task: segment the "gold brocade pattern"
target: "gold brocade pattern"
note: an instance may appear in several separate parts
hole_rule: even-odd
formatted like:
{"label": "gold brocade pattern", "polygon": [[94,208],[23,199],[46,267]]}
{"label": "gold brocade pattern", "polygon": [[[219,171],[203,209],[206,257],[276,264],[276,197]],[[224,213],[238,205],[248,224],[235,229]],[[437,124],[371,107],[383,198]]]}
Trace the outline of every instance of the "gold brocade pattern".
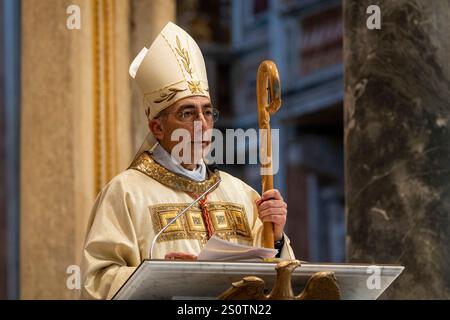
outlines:
{"label": "gold brocade pattern", "polygon": [[[181,89],[174,87],[170,88],[168,88],[168,92],[161,92],[159,98],[153,101],[155,103],[160,103],[172,100],[176,95],[177,93],[182,92],[188,90],[186,89]],[[148,118],[148,115],[147,116]]]}
{"label": "gold brocade pattern", "polygon": [[[221,202],[212,202],[207,204],[208,210],[213,224],[214,234],[225,240],[236,239],[251,245],[253,241],[251,230],[243,207],[236,204]],[[198,240],[203,247],[208,239],[208,235],[201,211],[199,207],[193,207],[182,216],[159,237],[158,241],[161,242],[180,240]],[[151,219],[153,224],[154,232],[158,232],[177,215],[178,212],[189,205],[189,203],[184,204],[163,204],[151,206],[150,208]]]}
{"label": "gold brocade pattern", "polygon": [[185,48],[182,48],[180,40],[178,36],[177,34],[176,39],[177,48],[175,48],[176,53],[178,54],[181,59],[183,66],[185,70],[190,76],[192,79],[193,77],[193,71],[191,67],[191,62],[190,58],[189,53]]}
{"label": "gold brocade pattern", "polygon": [[200,81],[187,81],[189,89],[190,90],[192,94],[199,93],[203,94],[204,93],[202,87],[201,89],[201,85]]}
{"label": "gold brocade pattern", "polygon": [[208,170],[208,179],[201,182],[197,182],[190,179],[176,174],[170,171],[155,161],[153,159],[148,151],[145,151],[131,164],[130,169],[134,169],[145,174],[159,182],[175,190],[197,194],[201,194],[213,185],[219,178],[219,173],[214,173]]}

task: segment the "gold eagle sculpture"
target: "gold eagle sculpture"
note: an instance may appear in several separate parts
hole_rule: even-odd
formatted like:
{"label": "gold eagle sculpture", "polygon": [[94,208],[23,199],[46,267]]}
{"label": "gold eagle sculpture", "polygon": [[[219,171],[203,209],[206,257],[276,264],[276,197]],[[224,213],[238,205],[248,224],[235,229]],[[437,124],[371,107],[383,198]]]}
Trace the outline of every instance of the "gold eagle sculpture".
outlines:
{"label": "gold eagle sculpture", "polygon": [[298,295],[294,295],[291,281],[293,271],[302,264],[297,260],[287,260],[279,262],[275,268],[277,273],[276,279],[273,287],[269,294],[265,294],[265,281],[258,277],[252,276],[248,276],[237,282],[232,283],[232,286],[217,298],[221,300],[337,300],[341,298],[340,292],[334,272],[320,272],[316,273],[309,279],[302,292]]}

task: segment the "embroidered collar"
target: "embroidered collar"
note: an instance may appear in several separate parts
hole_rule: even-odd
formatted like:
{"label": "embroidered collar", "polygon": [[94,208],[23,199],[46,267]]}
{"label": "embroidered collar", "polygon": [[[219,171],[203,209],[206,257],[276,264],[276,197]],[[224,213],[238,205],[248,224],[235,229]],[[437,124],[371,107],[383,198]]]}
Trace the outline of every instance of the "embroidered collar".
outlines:
{"label": "embroidered collar", "polygon": [[145,174],[159,182],[173,189],[196,194],[200,194],[204,192],[214,184],[219,178],[219,172],[213,172],[208,169],[208,177],[205,181],[198,182],[168,170],[153,159],[149,151],[145,151],[138,156],[129,167],[129,169],[133,169]]}

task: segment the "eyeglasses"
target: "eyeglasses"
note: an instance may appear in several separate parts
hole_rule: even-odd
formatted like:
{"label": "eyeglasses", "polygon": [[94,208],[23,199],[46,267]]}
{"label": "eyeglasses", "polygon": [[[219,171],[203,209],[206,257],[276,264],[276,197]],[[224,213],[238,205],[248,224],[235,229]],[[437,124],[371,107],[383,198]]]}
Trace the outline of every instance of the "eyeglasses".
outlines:
{"label": "eyeglasses", "polygon": [[178,120],[184,122],[193,122],[199,119],[199,117],[200,113],[202,113],[205,119],[208,123],[213,123],[217,122],[219,117],[219,113],[218,109],[214,108],[208,108],[203,111],[204,112],[199,112],[197,109],[185,109],[180,111],[174,112],[164,112],[159,115],[161,116],[171,114],[175,114]]}

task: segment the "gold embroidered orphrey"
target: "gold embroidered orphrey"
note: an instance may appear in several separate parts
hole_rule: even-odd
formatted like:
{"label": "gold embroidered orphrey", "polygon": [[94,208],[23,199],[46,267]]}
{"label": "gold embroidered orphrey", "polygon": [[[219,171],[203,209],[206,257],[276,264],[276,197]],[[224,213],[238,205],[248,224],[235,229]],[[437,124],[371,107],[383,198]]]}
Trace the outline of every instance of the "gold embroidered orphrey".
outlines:
{"label": "gold embroidered orphrey", "polygon": [[175,174],[152,159],[150,151],[145,151],[139,155],[129,168],[143,173],[168,187],[175,190],[197,194],[201,194],[216,183],[219,178],[219,173],[208,170],[208,177],[205,181],[197,182],[185,177]]}
{"label": "gold embroidered orphrey", "polygon": [[218,299],[223,300],[337,300],[341,299],[341,295],[334,272],[329,271],[317,272],[309,279],[301,293],[294,296],[292,285],[292,274],[295,269],[301,265],[300,260],[286,260],[278,263],[275,268],[277,273],[276,279],[273,287],[269,294],[264,294],[265,285],[265,281],[258,277],[252,276],[248,276],[237,282],[232,283],[231,287],[219,296]]}
{"label": "gold embroidered orphrey", "polygon": [[[220,202],[212,202],[207,204],[208,211],[213,224],[214,234],[225,240],[236,239],[246,242],[250,246],[253,242],[251,231],[246,216],[245,210],[242,206],[235,204]],[[200,209],[193,207],[186,214],[182,216],[161,235],[157,242],[189,239],[198,240],[201,245],[205,245],[208,240],[208,232]],[[155,234],[157,233],[175,217],[179,211],[188,206],[188,203],[184,204],[176,203],[178,204],[160,204],[149,207]]]}
{"label": "gold embroidered orphrey", "polygon": [[[185,177],[176,174],[170,171],[155,161],[151,156],[150,151],[145,151],[131,164],[130,168],[145,174],[166,186],[172,189],[189,193],[200,194],[204,192],[209,188],[216,183],[219,178],[219,173],[208,170],[208,177],[205,181],[197,182]],[[214,230],[216,235],[224,239],[238,239],[245,242],[252,243],[253,238],[244,207],[238,204],[217,201],[207,203],[207,208],[212,221]],[[204,245],[208,239],[208,233],[199,207],[192,208],[183,216],[165,231],[158,240],[159,242],[186,239],[194,239],[199,241]],[[188,206],[188,203],[178,203],[176,204],[162,204],[150,206],[150,212],[155,233],[159,232],[180,210]]]}

